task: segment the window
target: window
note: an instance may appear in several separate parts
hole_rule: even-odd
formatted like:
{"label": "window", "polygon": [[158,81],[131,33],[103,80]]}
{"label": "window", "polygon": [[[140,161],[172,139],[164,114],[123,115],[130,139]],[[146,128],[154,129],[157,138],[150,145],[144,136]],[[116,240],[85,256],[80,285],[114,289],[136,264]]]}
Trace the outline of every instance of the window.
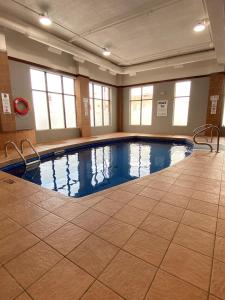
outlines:
{"label": "window", "polygon": [[188,115],[189,107],[190,95],[191,85],[191,81],[183,81],[181,82],[177,82],[175,85],[175,93],[174,106],[173,121],[173,125],[176,126],[186,126],[188,122]]}
{"label": "window", "polygon": [[76,117],[75,102],[74,79],[69,77],[68,77],[46,72],[35,69],[30,69],[31,77],[31,81],[33,98],[33,102],[35,117],[36,129],[39,130],[55,129],[68,128],[72,128],[76,127]]}
{"label": "window", "polygon": [[133,125],[151,125],[152,119],[152,108],[153,90],[153,86],[152,85],[148,86],[147,86],[131,88],[130,93],[130,124]]}
{"label": "window", "polygon": [[90,111],[90,115],[91,125],[92,127],[99,126],[109,126],[110,124],[110,88],[108,87],[93,83],[89,83],[89,91]]}

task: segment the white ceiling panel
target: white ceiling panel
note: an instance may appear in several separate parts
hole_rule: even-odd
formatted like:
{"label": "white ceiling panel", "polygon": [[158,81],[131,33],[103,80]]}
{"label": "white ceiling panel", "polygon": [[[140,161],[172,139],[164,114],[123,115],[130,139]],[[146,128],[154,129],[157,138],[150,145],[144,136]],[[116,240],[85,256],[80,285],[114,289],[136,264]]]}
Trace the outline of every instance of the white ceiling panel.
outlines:
{"label": "white ceiling panel", "polygon": [[209,27],[204,32],[196,33],[193,30],[193,26],[200,20],[208,17],[204,9],[203,0],[81,0],[6,0],[0,0],[0,10],[8,13],[30,24],[43,28],[38,21],[38,14],[47,10],[53,21],[53,26],[44,29],[65,40],[73,43],[101,56],[102,47],[109,47],[113,54],[108,58],[114,63],[122,65],[131,65],[178,55],[205,50],[213,48]]}

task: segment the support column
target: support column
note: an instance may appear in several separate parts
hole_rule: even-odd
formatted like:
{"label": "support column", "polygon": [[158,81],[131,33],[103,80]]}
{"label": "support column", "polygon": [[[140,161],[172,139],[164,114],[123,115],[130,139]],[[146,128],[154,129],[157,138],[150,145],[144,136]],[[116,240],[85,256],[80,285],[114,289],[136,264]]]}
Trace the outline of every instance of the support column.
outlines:
{"label": "support column", "polygon": [[117,90],[117,130],[118,132],[122,132],[123,130],[123,89],[122,87],[118,87]]}
{"label": "support column", "polygon": [[77,121],[77,125],[80,129],[80,133],[82,137],[90,137],[91,135],[90,113],[89,100],[89,78],[79,75],[76,79],[76,101]]}
{"label": "support column", "polygon": [[[0,131],[3,132],[11,132],[16,130],[16,126],[15,115],[13,112],[12,98],[11,89],[10,78],[9,67],[9,63],[7,54],[6,47],[5,35],[0,31]],[[11,113],[4,113],[3,110],[2,99],[1,94],[4,93],[9,94],[10,103],[11,107]]]}
{"label": "support column", "polygon": [[[208,102],[207,114],[206,121],[207,124],[213,124],[220,127],[222,122],[222,117],[223,113],[222,111],[223,107],[224,95],[224,74],[222,73],[218,73],[216,74],[212,74],[210,77],[209,93]],[[216,107],[216,109],[214,109],[215,101],[217,102]]]}

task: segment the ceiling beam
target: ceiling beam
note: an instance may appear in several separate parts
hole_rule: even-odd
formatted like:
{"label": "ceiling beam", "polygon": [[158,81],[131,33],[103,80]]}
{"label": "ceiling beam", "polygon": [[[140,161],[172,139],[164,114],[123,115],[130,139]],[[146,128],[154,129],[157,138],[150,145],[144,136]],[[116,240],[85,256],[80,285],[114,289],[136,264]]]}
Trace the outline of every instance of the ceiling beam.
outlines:
{"label": "ceiling beam", "polygon": [[215,48],[216,55],[218,63],[220,63],[225,64],[225,32],[224,28],[225,24],[224,1],[222,0],[205,0],[205,2],[208,13],[210,23],[212,32],[212,37]]}

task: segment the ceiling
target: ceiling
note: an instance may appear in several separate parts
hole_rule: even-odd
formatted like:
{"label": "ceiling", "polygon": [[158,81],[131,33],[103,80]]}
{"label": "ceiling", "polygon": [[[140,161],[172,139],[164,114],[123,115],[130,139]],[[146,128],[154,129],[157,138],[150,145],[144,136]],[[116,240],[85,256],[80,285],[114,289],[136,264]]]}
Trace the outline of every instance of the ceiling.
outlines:
{"label": "ceiling", "polygon": [[90,52],[102,57],[102,48],[106,47],[110,48],[112,55],[107,59],[119,66],[130,66],[172,57],[214,49],[214,43],[212,39],[211,28],[209,25],[206,30],[200,33],[193,32],[193,26],[200,20],[207,19],[208,15],[205,4],[205,0],[90,0],[6,0],[0,0],[0,12],[5,12],[27,23],[43,29],[38,20],[38,15],[46,10],[53,21],[52,26],[44,29],[65,41],[80,47]]}

